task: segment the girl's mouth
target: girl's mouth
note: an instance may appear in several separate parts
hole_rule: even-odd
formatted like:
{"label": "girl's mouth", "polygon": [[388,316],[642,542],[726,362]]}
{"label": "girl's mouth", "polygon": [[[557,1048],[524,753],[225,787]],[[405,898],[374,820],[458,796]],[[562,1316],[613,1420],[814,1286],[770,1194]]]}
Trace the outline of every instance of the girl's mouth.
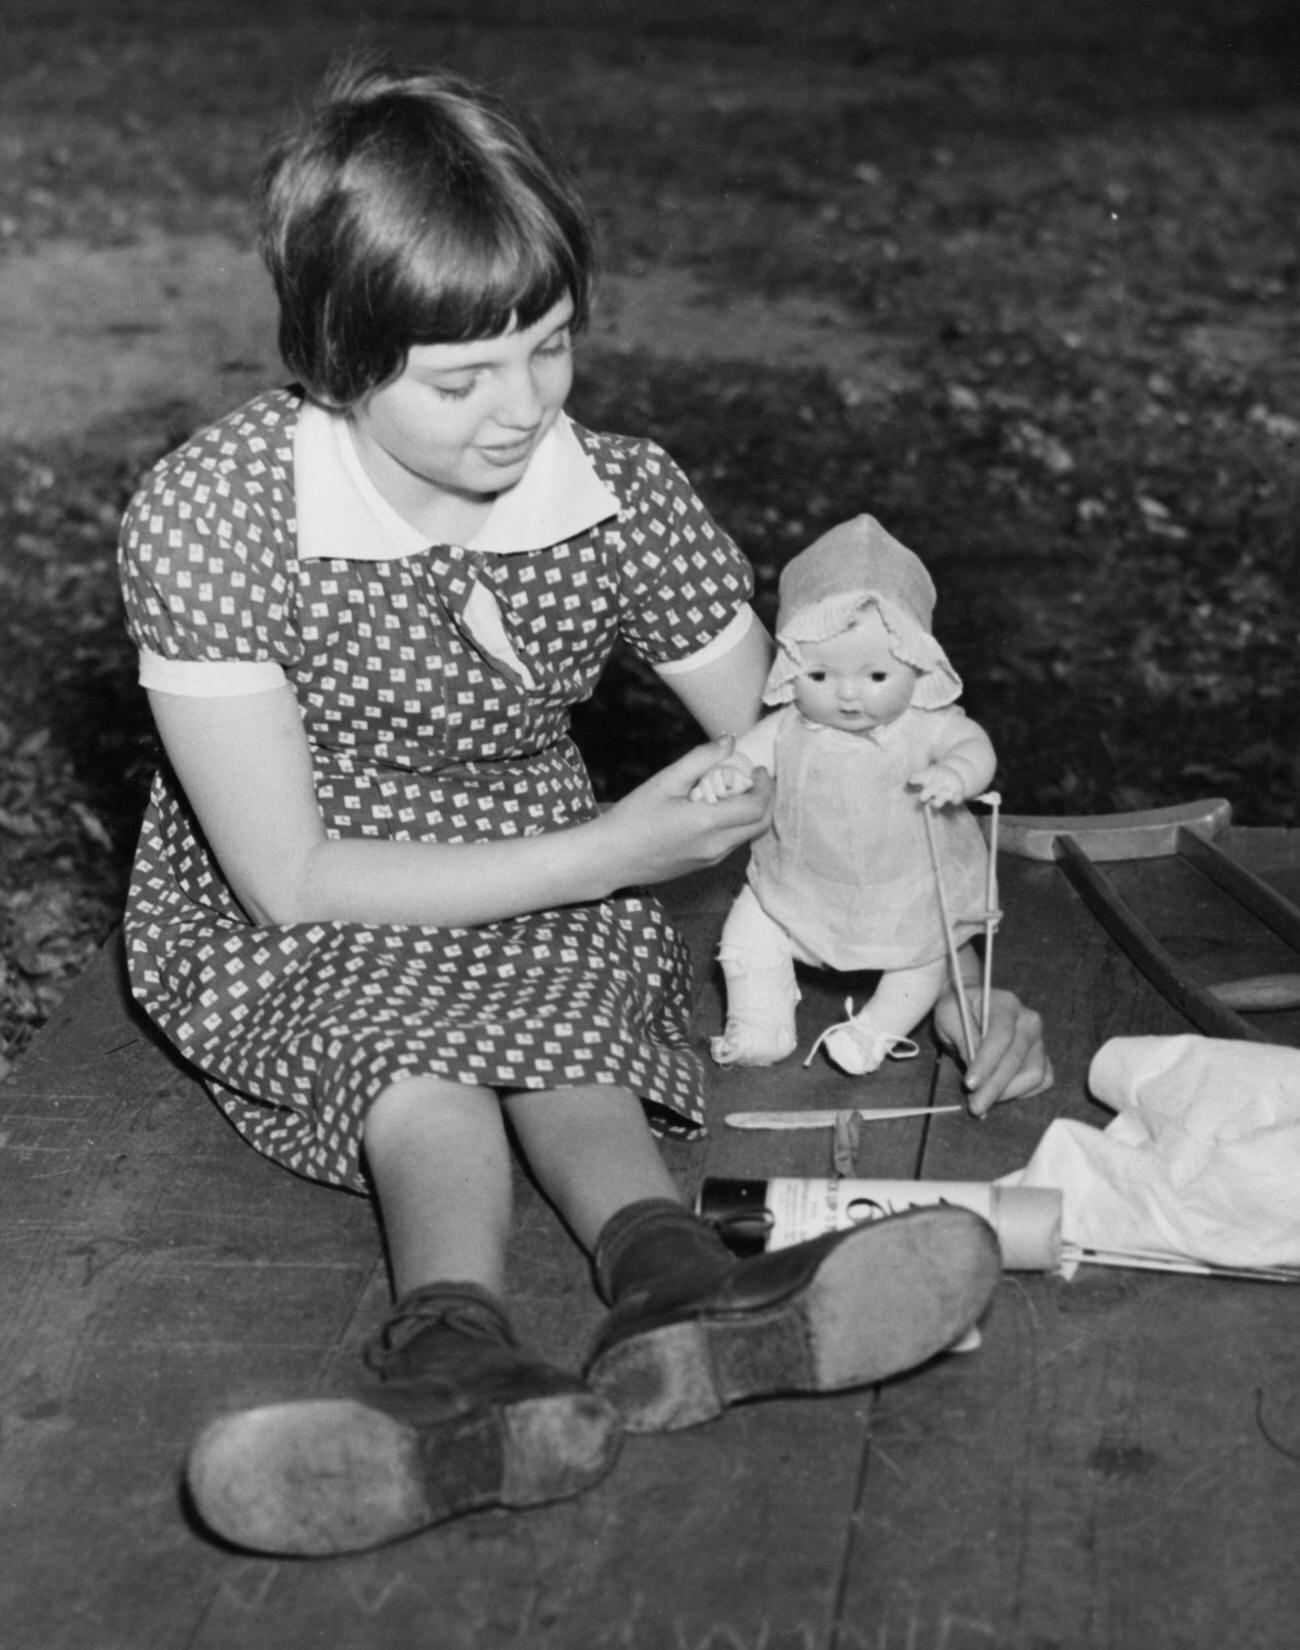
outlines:
{"label": "girl's mouth", "polygon": [[521,441],[506,445],[479,448],[484,461],[495,467],[511,467],[530,456],[533,444],[533,437],[529,436]]}

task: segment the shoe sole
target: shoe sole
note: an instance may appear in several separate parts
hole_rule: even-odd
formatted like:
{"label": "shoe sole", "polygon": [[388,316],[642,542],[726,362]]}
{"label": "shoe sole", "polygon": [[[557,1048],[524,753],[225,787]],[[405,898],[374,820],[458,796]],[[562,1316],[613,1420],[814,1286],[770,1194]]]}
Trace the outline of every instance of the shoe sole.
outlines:
{"label": "shoe sole", "polygon": [[673,1431],[706,1422],[741,1400],[801,1392],[830,1392],[871,1384],[914,1367],[952,1346],[980,1317],[1002,1271],[997,1241],[989,1225],[968,1211],[936,1207],[860,1227],[831,1248],[808,1280],[776,1303],[758,1308],[706,1313],[697,1318],[668,1324],[616,1344],[598,1357],[588,1371],[588,1383],[620,1411],[625,1429],[635,1432]]}
{"label": "shoe sole", "polygon": [[525,1507],[573,1496],[605,1475],[618,1453],[621,1428],[609,1404],[590,1394],[564,1394],[480,1410],[418,1429],[358,1400],[316,1400],[263,1407],[218,1419],[202,1433],[191,1452],[186,1477],[195,1508],[210,1529],[237,1546],[264,1552],[319,1556],[373,1548],[468,1512],[494,1506]]}

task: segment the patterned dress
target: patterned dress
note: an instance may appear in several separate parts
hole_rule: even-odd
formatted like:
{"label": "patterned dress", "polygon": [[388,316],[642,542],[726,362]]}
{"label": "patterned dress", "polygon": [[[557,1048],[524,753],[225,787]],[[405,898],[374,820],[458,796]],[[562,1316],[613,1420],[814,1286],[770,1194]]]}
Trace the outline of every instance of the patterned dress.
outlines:
{"label": "patterned dress", "polygon": [[[570,706],[590,696],[617,637],[659,668],[689,659],[733,624],[751,592],[751,570],[668,457],[651,443],[564,427],[613,505],[604,519],[561,541],[507,555],[440,544],[385,558],[303,555],[295,493],[300,396],[277,390],[248,403],[157,464],[132,502],[122,529],[120,563],[128,626],[145,656],[167,663],[236,661],[293,685],[311,750],[317,799],[330,835],[461,842],[555,830],[594,817],[590,779],[567,731]],[[606,1082],[631,1088],[660,1132],[695,1133],[702,1127],[703,1069],[688,1042],[689,971],[683,943],[653,899],[634,893],[464,929],[325,921],[257,927],[242,913],[167,767],[156,776],[135,862],[125,921],[132,990],[253,1146],[302,1175],[365,1190],[359,1144],[366,1107],[401,1074],[434,1074],[468,1084],[537,1089]],[[472,617],[485,597],[503,637],[494,649]]]}

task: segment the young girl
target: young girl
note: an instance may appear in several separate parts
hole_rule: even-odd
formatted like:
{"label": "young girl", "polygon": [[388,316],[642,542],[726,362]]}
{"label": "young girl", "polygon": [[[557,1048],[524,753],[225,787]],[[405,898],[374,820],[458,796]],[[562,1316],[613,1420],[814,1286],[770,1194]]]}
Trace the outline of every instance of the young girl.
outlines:
{"label": "young girl", "polygon": [[760,766],[776,781],[773,822],[752,844],[746,881],[724,925],[719,954],[727,986],[727,1020],[710,1051],[720,1064],[766,1065],[784,1058],[795,1048],[796,961],[842,971],[882,970],[871,1001],[817,1039],[835,1065],[856,1076],[877,1070],[887,1056],[914,1056],[918,1046],[907,1036],[931,1010],[943,989],[949,962],[926,825],[943,873],[956,942],[963,945],[983,926],[987,854],[979,828],[961,803],[990,785],[997,761],[987,735],[956,706],[961,682],[931,631],[935,589],[921,561],[870,517],[861,516],[830,531],[786,566],[780,579],[777,651],[764,698],[782,708],[750,730],[694,794],[710,802],[744,793]]}
{"label": "young girl", "polygon": [[[706,807],[688,795],[725,746],[697,749],[602,813],[566,729],[570,706],[590,695],[617,636],[650,661],[713,738],[756,719],[770,648],[748,610],[750,570],[666,455],[651,443],[585,431],[564,417],[574,337],[588,317],[593,268],[589,223],[570,186],[536,141],[490,99],[443,75],[366,66],[342,71],[266,173],[263,246],[281,305],[281,346],[297,385],[257,397],[159,463],[128,509],[120,549],[127,612],[165,754],[142,833],[126,920],[133,988],[250,1143],[290,1169],[376,1197],[398,1301],[369,1355],[373,1375],[355,1396],[288,1402],[217,1419],[194,1445],[188,1479],[199,1514],[231,1541],[261,1550],[320,1554],[365,1547],[484,1505],[524,1505],[575,1493],[609,1469],[623,1429],[687,1427],[741,1399],[870,1383],[952,1344],[983,1309],[998,1269],[988,1228],[960,1211],[932,1210],[740,1263],[683,1203],[650,1131],[700,1132],[703,1074],[688,1039],[684,947],[652,900],[631,890],[717,861],[764,827],[768,787]],[[502,1297],[513,1171],[507,1129],[593,1264],[611,1313],[582,1374],[552,1367],[517,1345]],[[1036,1018],[1005,997],[971,1075],[976,1105],[1034,1090],[1047,1074]]]}

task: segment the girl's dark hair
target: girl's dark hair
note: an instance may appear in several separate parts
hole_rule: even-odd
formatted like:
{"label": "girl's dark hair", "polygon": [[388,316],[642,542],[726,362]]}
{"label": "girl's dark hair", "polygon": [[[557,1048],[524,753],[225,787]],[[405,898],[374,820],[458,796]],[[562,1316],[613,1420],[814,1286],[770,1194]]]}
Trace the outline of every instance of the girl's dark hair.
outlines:
{"label": "girl's dark hair", "polygon": [[480,88],[439,71],[405,71],[377,62],[353,62],[332,73],[304,126],[276,146],[263,173],[261,249],[279,298],[281,355],[309,395],[327,406],[345,409],[400,373],[414,344],[469,341],[532,325],[567,294],[573,298],[575,331],[588,319],[596,260],[591,222],[571,182],[537,135]]}

